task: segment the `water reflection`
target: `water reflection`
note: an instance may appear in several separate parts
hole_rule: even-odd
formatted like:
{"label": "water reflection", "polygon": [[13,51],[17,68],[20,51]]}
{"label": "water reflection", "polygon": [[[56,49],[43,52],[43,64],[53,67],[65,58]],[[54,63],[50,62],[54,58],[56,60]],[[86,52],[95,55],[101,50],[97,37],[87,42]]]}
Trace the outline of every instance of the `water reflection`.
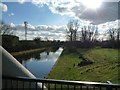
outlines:
{"label": "water reflection", "polygon": [[22,64],[29,70],[37,77],[39,78],[43,78],[47,76],[47,75],[50,71],[55,63],[59,57],[61,53],[63,50],[64,49],[60,48],[55,52],[47,52],[45,51],[41,53],[35,53],[37,54],[33,53],[35,54],[30,56],[32,57],[28,59],[26,58],[22,60],[21,58],[22,61]]}
{"label": "water reflection", "polygon": [[40,58],[40,53],[42,52],[35,52],[33,53],[26,54],[17,56],[14,57],[18,60],[20,60],[18,61],[22,64],[23,61],[27,61],[31,59],[32,58],[34,58],[36,60],[40,60],[41,56]]}

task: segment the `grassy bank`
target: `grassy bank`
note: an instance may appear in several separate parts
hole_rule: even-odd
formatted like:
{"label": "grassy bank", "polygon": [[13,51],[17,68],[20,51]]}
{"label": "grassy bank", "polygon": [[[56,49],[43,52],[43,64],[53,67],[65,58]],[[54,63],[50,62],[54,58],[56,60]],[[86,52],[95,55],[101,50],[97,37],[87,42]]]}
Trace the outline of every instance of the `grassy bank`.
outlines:
{"label": "grassy bank", "polygon": [[[53,79],[72,80],[89,81],[101,82],[105,82],[109,80],[110,81],[113,83],[120,83],[120,78],[118,78],[118,69],[120,69],[119,67],[118,60],[118,50],[114,49],[102,49],[100,48],[98,49],[85,50],[81,49],[77,50],[77,52],[74,51],[73,53],[68,51],[69,50],[65,49],[59,59],[50,73],[49,72],[48,78]],[[79,53],[82,53],[84,56],[85,57],[94,62],[93,64],[82,66],[83,67],[78,66],[78,62],[79,64],[82,60],[81,58],[77,58],[79,57]]]}
{"label": "grassy bank", "polygon": [[23,51],[11,53],[14,57],[15,56],[23,55],[35,52],[40,52],[41,50],[41,52],[45,50],[45,48],[39,48],[37,49],[32,49]]}

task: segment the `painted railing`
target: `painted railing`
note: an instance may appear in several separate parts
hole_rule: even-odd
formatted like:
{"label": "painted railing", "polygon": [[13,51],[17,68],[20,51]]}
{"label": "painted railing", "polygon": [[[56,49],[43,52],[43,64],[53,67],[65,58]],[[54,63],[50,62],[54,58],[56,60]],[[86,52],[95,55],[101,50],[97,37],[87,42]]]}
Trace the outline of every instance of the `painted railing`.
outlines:
{"label": "painted railing", "polygon": [[[17,89],[27,90],[25,89],[30,90],[120,90],[120,85],[118,84],[101,83],[94,82],[90,82],[76,81],[74,81],[61,80],[47,79],[33,79],[25,77],[9,77],[3,76],[2,79],[2,85],[3,90],[6,89],[4,90],[9,89],[7,90],[12,89],[19,90]],[[42,87],[40,89],[38,86],[39,83],[42,83]],[[47,89],[45,87],[46,85]]]}

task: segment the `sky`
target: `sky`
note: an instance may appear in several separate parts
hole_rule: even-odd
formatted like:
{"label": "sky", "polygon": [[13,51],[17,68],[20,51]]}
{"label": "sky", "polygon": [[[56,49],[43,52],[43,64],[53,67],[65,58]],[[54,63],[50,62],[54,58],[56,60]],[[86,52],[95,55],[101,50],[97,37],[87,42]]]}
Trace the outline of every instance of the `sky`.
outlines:
{"label": "sky", "polygon": [[18,36],[19,36],[20,40],[24,40],[25,38],[24,20],[28,22],[27,39],[31,40],[35,38],[36,37],[42,37],[40,38],[45,39],[47,38],[51,40],[59,40],[64,41],[66,40],[67,28],[67,23],[71,20],[78,20],[80,24],[80,26],[79,30],[80,32],[82,26],[91,24],[99,26],[98,27],[98,29],[101,34],[103,34],[109,27],[118,28],[118,24],[119,20],[118,15],[119,15],[118,8],[118,1],[120,0],[108,0],[104,0],[104,2],[102,2],[99,0],[84,0],[86,2],[83,2],[83,0],[31,0],[32,1],[24,0],[3,0],[0,4],[0,10],[2,13],[2,21],[4,21],[6,23],[11,25],[11,26],[16,28],[15,32],[13,33]]}

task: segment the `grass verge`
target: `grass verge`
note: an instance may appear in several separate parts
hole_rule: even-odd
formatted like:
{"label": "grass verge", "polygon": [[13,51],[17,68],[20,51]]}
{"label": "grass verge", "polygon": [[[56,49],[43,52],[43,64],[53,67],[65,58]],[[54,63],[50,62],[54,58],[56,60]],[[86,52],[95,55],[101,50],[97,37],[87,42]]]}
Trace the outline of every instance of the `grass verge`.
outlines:
{"label": "grass verge", "polygon": [[[67,51],[69,50],[65,49],[59,59],[56,63],[55,65],[49,74],[47,78],[52,79],[70,80],[85,81],[87,81],[102,82],[111,81],[113,83],[119,83],[120,85],[120,79],[118,75],[118,71],[120,70],[120,62],[118,60],[118,50],[116,49],[111,49],[95,48],[97,49],[92,49],[88,50],[82,49],[77,50],[77,53],[73,52],[74,53]],[[94,62],[94,63],[89,65],[83,66],[82,67],[78,66],[78,62],[79,63],[83,60],[77,57],[79,57],[79,53],[82,53],[84,56],[85,57]]]}

